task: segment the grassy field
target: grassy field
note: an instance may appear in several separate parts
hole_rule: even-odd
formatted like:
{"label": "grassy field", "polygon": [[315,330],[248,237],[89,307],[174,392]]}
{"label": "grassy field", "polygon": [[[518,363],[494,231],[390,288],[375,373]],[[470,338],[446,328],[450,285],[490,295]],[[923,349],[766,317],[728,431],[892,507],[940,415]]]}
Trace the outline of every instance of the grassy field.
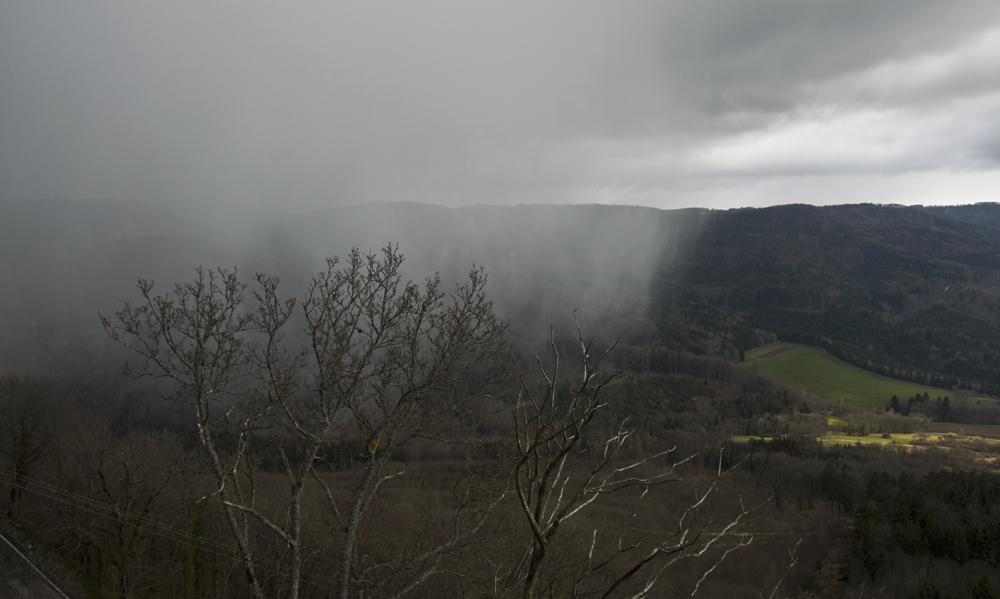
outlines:
{"label": "grassy field", "polygon": [[[859,435],[851,435],[839,433],[826,433],[815,438],[824,445],[853,445],[857,444],[870,445],[922,446],[943,444],[951,440],[969,441],[980,438],[990,445],[1000,444],[1000,439],[974,434],[961,435],[951,431],[908,434],[893,434],[885,436],[879,434]],[[747,436],[738,436],[731,438],[737,442],[747,442],[755,437]],[[762,439],[771,439],[771,437],[756,437]],[[962,425],[945,425],[958,427]]]}
{"label": "grassy field", "polygon": [[945,434],[937,433],[930,433],[921,435],[915,434],[892,434],[887,437],[876,434],[871,434],[862,436],[833,433],[827,433],[818,438],[825,445],[851,445],[859,443],[864,444],[869,444],[890,445],[894,444],[901,445],[911,445],[915,439],[920,439],[931,442],[940,442]]}
{"label": "grassy field", "polygon": [[777,342],[747,352],[744,364],[749,367],[759,364],[765,374],[789,386],[813,393],[835,403],[842,402],[866,408],[883,408],[894,394],[903,401],[912,396],[926,392],[933,398],[954,394],[948,391],[879,376],[849,365],[834,358],[818,347],[781,342]]}
{"label": "grassy field", "polygon": [[991,440],[1000,440],[1000,426],[996,425],[965,424],[949,423],[936,423],[929,424],[927,428],[928,432],[945,433],[952,433],[958,435],[979,437]]}

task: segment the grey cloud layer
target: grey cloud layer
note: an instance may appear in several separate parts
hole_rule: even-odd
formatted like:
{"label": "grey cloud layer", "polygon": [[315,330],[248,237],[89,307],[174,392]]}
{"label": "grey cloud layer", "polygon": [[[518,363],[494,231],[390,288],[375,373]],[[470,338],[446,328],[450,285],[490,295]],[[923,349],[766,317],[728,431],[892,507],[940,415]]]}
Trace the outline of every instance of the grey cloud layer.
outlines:
{"label": "grey cloud layer", "polygon": [[[107,197],[261,206],[277,202],[306,206],[373,200],[414,200],[449,204],[588,201],[672,204],[802,201],[782,196],[782,177],[812,177],[898,176],[902,173],[991,173],[997,169],[1000,87],[1000,4],[989,2],[886,1],[707,1],[696,2],[602,3],[263,3],[4,3],[0,8],[0,198]],[[769,200],[744,181],[747,177],[771,184]]]}

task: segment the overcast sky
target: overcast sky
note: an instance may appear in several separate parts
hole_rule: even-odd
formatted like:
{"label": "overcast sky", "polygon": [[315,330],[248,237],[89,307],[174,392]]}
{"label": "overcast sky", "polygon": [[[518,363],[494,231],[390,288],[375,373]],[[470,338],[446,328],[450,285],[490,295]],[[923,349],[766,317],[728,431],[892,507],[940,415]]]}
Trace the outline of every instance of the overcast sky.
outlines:
{"label": "overcast sky", "polygon": [[377,200],[414,201],[448,205],[538,203],[620,203],[663,207],[704,206],[718,208],[794,203],[878,202],[940,204],[1000,200],[1000,1],[951,2],[939,0],[735,0],[558,2],[379,1],[335,2],[135,2],[0,1],[0,199],[117,198],[184,205],[306,208]]}

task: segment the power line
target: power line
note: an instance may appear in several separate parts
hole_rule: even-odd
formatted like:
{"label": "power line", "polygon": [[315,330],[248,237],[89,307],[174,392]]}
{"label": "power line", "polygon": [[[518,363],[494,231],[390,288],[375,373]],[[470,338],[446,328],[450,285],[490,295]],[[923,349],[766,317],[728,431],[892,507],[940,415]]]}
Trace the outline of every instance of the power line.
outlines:
{"label": "power line", "polygon": [[[237,559],[236,549],[229,545],[204,537],[194,535],[182,529],[149,518],[145,521],[152,526],[144,531],[151,535],[170,540],[213,555],[229,559]],[[32,487],[28,487],[29,491],[57,502],[71,506],[80,511],[104,518],[117,523],[116,506],[74,493],[40,481],[32,481]],[[257,555],[254,562],[259,566],[269,566],[268,571],[281,575],[282,566],[281,561]],[[318,574],[303,573],[303,581],[322,582],[335,586],[338,581]],[[6,477],[8,483],[13,483],[15,473],[0,467],[0,479]],[[166,531],[160,533],[156,528]]]}
{"label": "power line", "polygon": [[26,563],[56,592],[65,599],[72,599],[66,595],[60,587],[56,584],[30,559],[21,552],[15,544],[8,539],[0,532],[0,538]]}

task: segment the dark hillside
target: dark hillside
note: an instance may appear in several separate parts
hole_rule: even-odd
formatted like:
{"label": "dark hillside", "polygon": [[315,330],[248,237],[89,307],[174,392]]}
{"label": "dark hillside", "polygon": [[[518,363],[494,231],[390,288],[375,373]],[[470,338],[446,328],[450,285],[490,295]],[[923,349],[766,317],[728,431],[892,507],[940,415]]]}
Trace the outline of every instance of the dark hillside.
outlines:
{"label": "dark hillside", "polygon": [[0,203],[0,362],[3,370],[52,374],[54,369],[90,369],[107,346],[95,313],[114,310],[133,297],[138,276],[155,279],[161,288],[189,278],[196,266],[237,266],[247,279],[258,270],[280,276],[286,293],[294,295],[329,255],[343,255],[353,246],[375,250],[392,241],[407,258],[405,275],[418,280],[437,271],[448,281],[458,280],[475,262],[490,273],[490,292],[501,312],[511,319],[516,342],[528,350],[539,347],[553,322],[559,331],[571,330],[575,308],[587,333],[637,346],[659,346],[736,360],[746,350],[779,337],[823,346],[842,359],[877,372],[949,388],[960,385],[998,394],[1000,386],[1000,231],[944,218],[925,210],[891,206],[857,205],[820,208],[804,205],[725,211],[690,210],[670,211],[624,206],[539,206],[447,208],[415,204],[375,204],[339,207],[266,221],[244,231],[223,230],[134,203],[105,201]]}
{"label": "dark hillside", "polygon": [[[734,354],[756,342],[750,334],[755,329],[776,333],[780,338],[823,345],[851,363],[899,377],[951,387],[963,381],[974,387],[978,383],[997,393],[1000,375],[995,369],[1000,353],[1000,231],[952,221],[910,208],[857,205],[821,208],[799,205],[713,213],[701,236],[687,248],[676,265],[663,269],[654,284],[654,305],[661,328],[669,330],[678,319],[701,331],[701,340],[729,329],[729,336],[716,343]],[[691,344],[697,349],[699,335],[693,335]]]}
{"label": "dark hillside", "polygon": [[949,219],[972,224],[994,228],[1000,228],[1000,203],[992,202],[986,202],[972,205],[946,206],[915,206],[917,209]]}

